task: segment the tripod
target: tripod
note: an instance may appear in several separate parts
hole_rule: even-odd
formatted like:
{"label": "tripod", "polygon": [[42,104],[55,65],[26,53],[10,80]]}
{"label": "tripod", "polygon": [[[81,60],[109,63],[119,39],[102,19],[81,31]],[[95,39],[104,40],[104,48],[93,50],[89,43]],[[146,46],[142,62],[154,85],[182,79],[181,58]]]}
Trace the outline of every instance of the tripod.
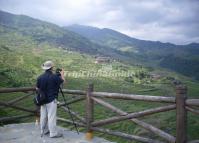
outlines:
{"label": "tripod", "polygon": [[68,110],[68,112],[72,121],[77,133],[79,134],[79,132],[77,126],[74,122],[74,119],[69,106],[66,101],[64,94],[61,87],[60,86],[60,91],[63,98],[64,100],[64,104],[65,102],[66,107]]}

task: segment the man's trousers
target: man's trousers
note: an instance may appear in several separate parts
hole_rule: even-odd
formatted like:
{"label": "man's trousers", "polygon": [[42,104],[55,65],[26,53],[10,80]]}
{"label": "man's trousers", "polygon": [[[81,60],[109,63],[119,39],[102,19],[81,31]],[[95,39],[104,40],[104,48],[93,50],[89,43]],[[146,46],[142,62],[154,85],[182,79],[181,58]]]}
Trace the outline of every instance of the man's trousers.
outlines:
{"label": "man's trousers", "polygon": [[57,135],[56,119],[57,109],[57,103],[56,99],[51,102],[47,104],[42,105],[40,111],[40,121],[41,133],[42,135],[48,132],[49,131],[50,133],[50,137],[54,137],[53,136]]}

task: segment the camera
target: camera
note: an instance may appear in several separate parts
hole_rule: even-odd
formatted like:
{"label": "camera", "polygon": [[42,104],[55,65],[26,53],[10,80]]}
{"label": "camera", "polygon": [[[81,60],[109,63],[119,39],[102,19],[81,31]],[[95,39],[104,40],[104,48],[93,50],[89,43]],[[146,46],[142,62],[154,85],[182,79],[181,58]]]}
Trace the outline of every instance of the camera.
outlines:
{"label": "camera", "polygon": [[61,73],[59,73],[63,70],[61,68],[57,68],[55,72],[58,76],[61,76]]}

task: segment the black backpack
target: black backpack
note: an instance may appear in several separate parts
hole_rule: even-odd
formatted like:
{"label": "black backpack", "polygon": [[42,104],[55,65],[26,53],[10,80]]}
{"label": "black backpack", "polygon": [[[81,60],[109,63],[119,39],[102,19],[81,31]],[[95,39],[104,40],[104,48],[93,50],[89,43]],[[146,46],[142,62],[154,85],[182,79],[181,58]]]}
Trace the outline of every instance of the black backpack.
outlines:
{"label": "black backpack", "polygon": [[[35,105],[40,106],[46,104],[48,101],[48,97],[46,93],[40,89],[38,89],[36,93],[38,94],[34,97],[34,99],[33,100]],[[47,89],[47,83],[46,81],[45,89]],[[49,79],[49,76],[48,77]]]}
{"label": "black backpack", "polygon": [[37,92],[37,94],[34,98],[33,100],[35,105],[39,106],[43,105],[47,103],[47,97],[46,93],[42,91],[39,89]]}

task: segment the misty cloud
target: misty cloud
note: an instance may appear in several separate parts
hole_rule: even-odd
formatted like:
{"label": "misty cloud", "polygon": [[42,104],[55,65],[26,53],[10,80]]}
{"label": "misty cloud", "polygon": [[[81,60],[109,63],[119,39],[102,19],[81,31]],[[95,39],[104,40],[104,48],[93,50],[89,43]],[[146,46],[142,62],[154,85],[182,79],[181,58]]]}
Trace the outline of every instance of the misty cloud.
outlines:
{"label": "misty cloud", "polygon": [[139,39],[153,40],[158,41],[166,42],[170,42],[178,44],[186,44],[192,42],[199,42],[199,20],[198,16],[199,10],[199,1],[195,0],[127,0],[82,0],[41,0],[0,0],[0,9],[13,13],[18,14],[22,14],[30,16],[36,18],[48,21],[59,25],[64,26],[72,24],[78,24],[94,26],[102,28],[111,28]]}

